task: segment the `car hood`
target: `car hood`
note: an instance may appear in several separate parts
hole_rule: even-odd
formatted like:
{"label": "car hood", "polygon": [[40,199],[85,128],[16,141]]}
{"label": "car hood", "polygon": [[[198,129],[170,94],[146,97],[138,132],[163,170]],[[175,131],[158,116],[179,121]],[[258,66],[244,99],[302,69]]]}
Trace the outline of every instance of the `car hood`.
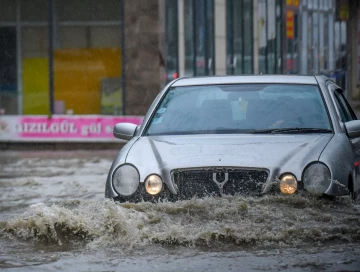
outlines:
{"label": "car hood", "polygon": [[318,160],[321,153],[334,134],[312,134],[290,135],[289,134],[265,135],[243,134],[245,135],[203,135],[140,137],[131,148],[125,162],[135,165],[143,178],[152,173],[163,175],[168,174],[172,169],[196,167],[222,167],[226,166],[233,167],[265,168],[269,170],[271,174],[271,179],[285,172],[290,172],[295,174],[299,180],[303,169],[308,163]]}

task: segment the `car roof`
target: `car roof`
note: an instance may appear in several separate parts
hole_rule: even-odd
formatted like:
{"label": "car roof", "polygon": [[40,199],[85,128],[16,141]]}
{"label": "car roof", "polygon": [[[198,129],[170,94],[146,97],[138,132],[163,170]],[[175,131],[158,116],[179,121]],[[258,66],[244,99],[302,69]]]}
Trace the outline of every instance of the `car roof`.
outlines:
{"label": "car roof", "polygon": [[304,84],[319,85],[315,77],[315,76],[289,75],[238,75],[236,76],[218,76],[196,77],[186,77],[180,78],[174,82],[171,86],[173,87],[186,86],[203,85],[226,84],[241,84],[248,83],[252,84],[259,83],[261,84],[266,83],[300,84]]}

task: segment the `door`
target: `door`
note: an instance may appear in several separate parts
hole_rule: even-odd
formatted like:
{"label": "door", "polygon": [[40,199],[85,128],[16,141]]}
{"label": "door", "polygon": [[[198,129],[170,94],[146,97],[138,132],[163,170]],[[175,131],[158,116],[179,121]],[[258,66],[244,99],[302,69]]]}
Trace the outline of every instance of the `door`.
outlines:
{"label": "door", "polygon": [[[344,93],[341,89],[337,88],[336,88],[333,93],[337,108],[340,114],[341,120],[344,123],[355,120],[357,120],[357,118],[355,114],[350,105],[346,99]],[[354,162],[355,174],[353,184],[354,188],[353,188],[355,192],[359,190],[360,188],[360,138],[352,138],[350,140],[353,150],[355,160]]]}

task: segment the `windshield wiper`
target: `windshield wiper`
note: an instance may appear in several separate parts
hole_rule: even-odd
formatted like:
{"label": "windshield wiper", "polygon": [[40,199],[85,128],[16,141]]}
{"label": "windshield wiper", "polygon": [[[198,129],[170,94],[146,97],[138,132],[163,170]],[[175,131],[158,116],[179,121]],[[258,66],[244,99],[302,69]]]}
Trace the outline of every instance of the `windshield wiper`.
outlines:
{"label": "windshield wiper", "polygon": [[256,134],[272,134],[291,133],[300,133],[298,134],[305,133],[333,133],[333,131],[329,129],[319,128],[276,128],[278,129],[272,128],[274,129],[261,129],[257,130],[255,129],[251,131],[249,131],[249,133]]}

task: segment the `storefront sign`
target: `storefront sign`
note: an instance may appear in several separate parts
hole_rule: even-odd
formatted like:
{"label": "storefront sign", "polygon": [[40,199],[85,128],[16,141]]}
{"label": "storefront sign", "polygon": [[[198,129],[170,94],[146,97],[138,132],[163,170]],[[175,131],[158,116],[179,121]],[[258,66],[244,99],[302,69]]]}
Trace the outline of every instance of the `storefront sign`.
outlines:
{"label": "storefront sign", "polygon": [[286,10],[286,35],[287,39],[294,39],[294,11],[292,10]]}
{"label": "storefront sign", "polygon": [[137,125],[141,124],[143,117],[135,116],[128,116],[118,117],[95,115],[71,116],[61,115],[50,118],[46,116],[9,116],[5,115],[0,117],[0,142],[8,142],[10,141],[17,142],[21,141],[34,142],[112,142],[121,141],[113,137],[113,128],[115,124],[127,122],[137,124]]}
{"label": "storefront sign", "polygon": [[286,0],[286,5],[288,6],[299,7],[300,1],[301,0]]}
{"label": "storefront sign", "polygon": [[335,5],[335,6],[336,21],[347,21],[349,18],[349,5],[348,0],[336,0]]}

